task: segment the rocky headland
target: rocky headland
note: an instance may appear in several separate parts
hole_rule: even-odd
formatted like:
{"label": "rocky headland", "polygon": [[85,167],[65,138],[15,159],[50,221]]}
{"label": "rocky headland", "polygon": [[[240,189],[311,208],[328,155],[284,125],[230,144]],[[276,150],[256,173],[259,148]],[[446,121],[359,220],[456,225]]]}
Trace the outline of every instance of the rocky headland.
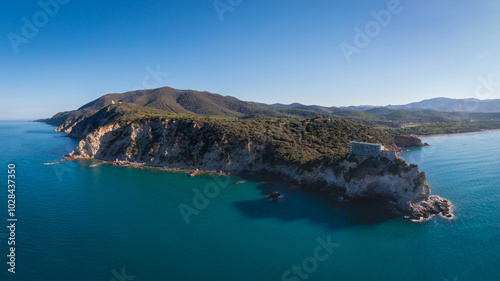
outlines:
{"label": "rocky headland", "polygon": [[[305,189],[316,190],[349,198],[378,198],[388,202],[399,211],[416,220],[430,217],[436,214],[451,217],[451,204],[448,200],[432,195],[424,173],[415,165],[410,165],[395,156],[395,151],[403,147],[426,146],[418,138],[397,133],[403,124],[411,122],[445,122],[442,118],[386,109],[375,108],[362,112],[343,109],[295,104],[288,106],[278,104],[270,105],[242,101],[233,97],[190,90],[179,90],[167,87],[105,95],[75,110],[58,113],[50,119],[38,120],[56,126],[58,131],[81,140],[68,159],[95,159],[121,165],[160,167],[171,171],[188,170],[192,176],[214,171],[225,173],[236,171],[256,173],[270,173],[296,183]],[[391,150],[369,157],[350,155],[350,141],[377,143]],[[383,131],[373,126],[388,129]]]}
{"label": "rocky headland", "polygon": [[[94,159],[115,162],[175,169],[264,172],[271,173],[297,183],[306,189],[315,189],[325,191],[342,190],[348,198],[378,198],[391,202],[397,210],[416,220],[429,217],[436,214],[451,217],[451,204],[448,200],[432,195],[424,173],[419,171],[417,165],[410,165],[398,158],[391,160],[382,156],[363,157],[359,156],[348,157],[348,141],[354,139],[364,141],[379,141],[389,147],[394,146],[391,136],[369,127],[346,121],[297,121],[277,122],[252,120],[246,121],[215,120],[203,118],[183,118],[156,117],[124,121],[118,121],[97,127],[83,137],[73,152],[69,155],[69,159]],[[81,135],[74,128],[87,126],[64,123],[57,130],[75,135]]]}

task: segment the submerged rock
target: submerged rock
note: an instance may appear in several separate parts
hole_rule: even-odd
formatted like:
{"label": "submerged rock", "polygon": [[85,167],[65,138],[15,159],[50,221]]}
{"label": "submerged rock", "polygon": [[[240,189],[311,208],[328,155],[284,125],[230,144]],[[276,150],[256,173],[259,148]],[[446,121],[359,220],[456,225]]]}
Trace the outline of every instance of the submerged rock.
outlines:
{"label": "submerged rock", "polygon": [[275,202],[279,199],[283,198],[284,196],[278,192],[273,192],[275,193],[272,193],[266,196],[267,199],[268,197],[271,201]]}

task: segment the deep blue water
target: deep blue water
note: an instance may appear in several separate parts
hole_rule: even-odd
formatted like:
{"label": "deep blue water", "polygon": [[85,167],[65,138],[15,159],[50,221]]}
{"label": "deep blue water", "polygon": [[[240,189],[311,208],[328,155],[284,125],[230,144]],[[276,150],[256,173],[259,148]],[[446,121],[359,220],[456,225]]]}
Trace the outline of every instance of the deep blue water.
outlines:
{"label": "deep blue water", "polygon": [[[304,193],[286,183],[271,178],[225,177],[204,176],[189,178],[183,173],[172,173],[151,169],[138,169],[105,165],[90,168],[91,161],[69,162],[52,165],[42,164],[57,161],[73,149],[77,142],[53,131],[53,127],[39,123],[17,122],[0,122],[1,187],[0,208],[0,254],[3,258],[0,280],[132,280],[215,280],[282,280],[283,274],[290,270],[286,280],[471,280],[499,280],[500,250],[500,132],[483,133],[425,139],[432,146],[403,153],[404,158],[419,165],[426,174],[433,193],[451,200],[455,206],[456,219],[451,221],[438,217],[426,222],[414,223],[394,215],[377,201],[338,202],[324,195]],[[18,221],[16,227],[16,274],[7,273],[7,186],[7,166],[10,162],[16,165],[16,208]],[[180,203],[192,206],[196,190],[204,193],[206,188],[210,194],[203,208],[195,209],[187,224],[179,208]],[[275,204],[265,200],[265,194],[281,190],[287,199]],[[320,240],[332,242],[328,251],[321,247]],[[292,273],[294,265],[305,266],[296,274]],[[247,182],[235,186],[241,179]]]}

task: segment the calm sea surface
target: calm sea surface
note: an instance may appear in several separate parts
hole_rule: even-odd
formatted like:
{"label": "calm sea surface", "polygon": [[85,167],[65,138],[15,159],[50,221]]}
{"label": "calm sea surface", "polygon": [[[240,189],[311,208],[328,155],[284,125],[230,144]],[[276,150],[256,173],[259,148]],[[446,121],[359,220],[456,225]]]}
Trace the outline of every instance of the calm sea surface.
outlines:
{"label": "calm sea surface", "polygon": [[[303,193],[289,184],[270,178],[201,176],[190,178],[183,173],[172,173],[151,169],[138,169],[105,165],[93,167],[91,161],[65,162],[53,165],[42,164],[57,161],[74,148],[77,142],[53,131],[54,127],[39,123],[17,122],[0,122],[0,176],[2,184],[0,195],[0,254],[2,258],[0,280],[62,280],[66,281],[113,280],[392,280],[500,280],[500,131],[425,139],[431,146],[406,152],[401,156],[409,162],[418,164],[426,174],[433,193],[452,200],[457,218],[451,221],[438,217],[426,222],[414,223],[394,215],[377,201],[338,202],[323,195]],[[16,164],[16,274],[7,273],[7,166],[10,162]],[[280,190],[287,198],[275,205],[264,199],[265,194]]]}

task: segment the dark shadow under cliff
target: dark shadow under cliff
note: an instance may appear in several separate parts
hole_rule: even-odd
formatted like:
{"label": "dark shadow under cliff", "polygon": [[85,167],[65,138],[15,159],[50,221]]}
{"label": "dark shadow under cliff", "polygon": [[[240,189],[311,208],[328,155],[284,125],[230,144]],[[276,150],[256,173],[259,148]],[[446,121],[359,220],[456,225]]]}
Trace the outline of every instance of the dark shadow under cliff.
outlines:
{"label": "dark shadow under cliff", "polygon": [[[288,222],[300,220],[305,220],[311,223],[318,224],[331,229],[339,229],[345,227],[360,225],[373,225],[396,219],[401,219],[401,216],[395,214],[388,208],[384,202],[373,199],[369,199],[345,201],[339,202],[337,195],[323,192],[306,191],[294,186],[290,183],[275,178],[269,175],[238,175],[247,180],[263,183],[256,187],[261,191],[262,199],[254,200],[241,201],[233,203],[236,209],[242,214],[248,218],[253,219],[261,219],[270,218],[282,221]],[[277,201],[273,202],[266,198],[266,195],[278,191],[286,197]]]}

